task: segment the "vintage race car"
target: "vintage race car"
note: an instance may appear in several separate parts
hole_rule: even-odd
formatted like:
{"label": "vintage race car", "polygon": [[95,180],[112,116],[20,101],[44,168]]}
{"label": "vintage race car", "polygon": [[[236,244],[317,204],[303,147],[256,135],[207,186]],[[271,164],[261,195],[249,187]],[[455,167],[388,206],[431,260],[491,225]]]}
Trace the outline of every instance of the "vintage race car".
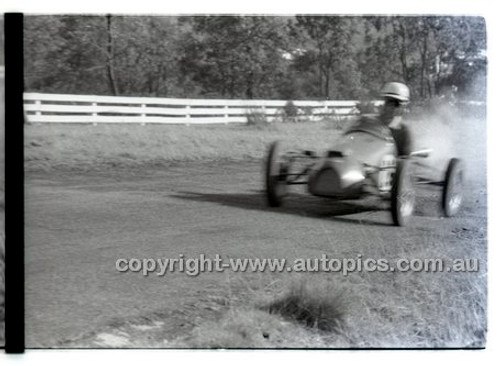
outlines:
{"label": "vintage race car", "polygon": [[306,185],[309,192],[313,195],[339,200],[359,199],[367,195],[374,195],[390,201],[392,218],[395,225],[403,226],[409,223],[414,210],[416,199],[416,185],[422,184],[442,186],[441,206],[445,217],[456,215],[462,205],[463,195],[464,172],[462,161],[456,158],[450,159],[441,180],[430,180],[415,174],[414,161],[427,158],[433,152],[429,149],[415,151],[406,156],[398,156],[395,142],[389,129],[381,124],[368,121],[362,121],[347,130],[333,148],[320,156],[312,151],[282,151],[281,142],[275,141],[270,146],[265,161],[265,189],[267,202],[270,207],[281,206],[290,185]]}

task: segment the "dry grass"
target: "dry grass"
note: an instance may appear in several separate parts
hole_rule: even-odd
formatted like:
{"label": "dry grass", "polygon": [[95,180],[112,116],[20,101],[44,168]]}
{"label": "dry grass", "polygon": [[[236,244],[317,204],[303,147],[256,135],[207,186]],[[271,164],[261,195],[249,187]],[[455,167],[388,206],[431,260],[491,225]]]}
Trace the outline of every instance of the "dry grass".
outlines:
{"label": "dry grass", "polygon": [[[369,273],[357,272],[345,277],[329,274],[309,274],[290,278],[288,274],[265,284],[262,278],[251,280],[234,280],[233,287],[241,292],[242,299],[229,301],[223,316],[217,320],[208,320],[197,327],[187,336],[170,343],[171,347],[206,348],[417,348],[484,347],[486,340],[486,291],[485,268],[478,273]],[[411,249],[404,249],[398,253],[394,253],[394,257],[407,257]],[[410,256],[414,258],[425,257],[423,248]],[[458,252],[457,257],[466,254]],[[238,296],[235,290],[232,296]],[[433,241],[433,245],[440,245]]]}
{"label": "dry grass", "polygon": [[[478,348],[486,346],[487,319],[486,246],[486,225],[480,222],[477,228],[469,228],[461,233],[443,233],[422,235],[420,230],[411,230],[396,244],[376,237],[366,241],[370,247],[357,248],[365,258],[385,258],[392,260],[403,258],[441,258],[448,261],[454,258],[478,258],[480,263],[479,272],[432,273],[418,272],[353,272],[346,276],[330,273],[234,274],[227,285],[228,298],[221,317],[215,320],[207,320],[196,327],[187,335],[169,343],[168,347],[189,348],[469,348]],[[362,225],[359,230],[365,230]]]}
{"label": "dry grass", "polygon": [[195,328],[187,335],[174,340],[169,346],[179,348],[317,348],[349,347],[344,338],[337,336],[342,332],[346,303],[344,297],[344,289],[336,288],[332,283],[321,282],[317,285],[298,277],[290,277],[283,280],[272,280],[269,284],[260,273],[250,280],[247,276],[236,277],[230,280],[225,309],[217,320],[206,321]]}
{"label": "dry grass", "polygon": [[[178,313],[186,313],[185,318],[177,320],[184,324],[195,323],[194,327],[180,333],[170,325],[173,319],[170,314],[154,319],[166,325],[157,329],[152,329],[150,319],[132,326],[127,322],[117,327],[104,328],[101,333],[115,335],[127,341],[120,347],[245,349],[250,348],[319,348],[323,349],[362,348],[417,348],[484,347],[486,335],[486,287],[483,269],[480,274],[394,273],[353,273],[345,278],[330,274],[288,274],[281,276],[269,274],[242,274],[231,279],[227,290],[228,294],[215,306],[216,312],[202,316],[204,306],[215,301],[201,298],[196,304],[188,304],[185,309],[179,309]],[[67,343],[64,347],[102,347],[101,340],[95,334],[82,340]],[[148,329],[144,331],[137,331],[137,325]],[[394,257],[408,254],[400,251]],[[172,332],[179,334],[172,339]]]}
{"label": "dry grass", "polygon": [[216,348],[220,349],[243,348],[325,348],[329,346],[317,331],[305,329],[292,322],[285,321],[279,317],[254,308],[245,308],[241,309],[232,309],[227,312],[222,319],[216,322],[209,322],[197,328],[185,339],[172,343],[173,347],[186,348]]}
{"label": "dry grass", "polygon": [[177,162],[208,160],[228,160],[261,159],[269,143],[277,139],[286,140],[293,146],[299,148],[317,149],[326,148],[338,135],[342,121],[329,121],[302,123],[285,123],[252,126],[242,125],[199,126],[121,125],[91,125],[35,124],[25,126],[25,160],[27,170],[35,170],[49,171],[53,169],[67,169],[94,170],[125,167],[150,167],[168,165]]}
{"label": "dry grass", "polygon": [[[332,119],[316,122],[233,125],[202,126],[134,125],[96,125],[33,124],[25,126],[25,166],[28,171],[49,171],[55,169],[82,171],[127,168],[161,167],[179,162],[213,160],[249,160],[262,158],[269,143],[274,140],[283,140],[296,149],[323,150],[331,146],[341,131],[349,125],[349,119]],[[436,167],[435,171],[441,171],[452,155],[462,155],[463,145],[456,141],[457,131],[461,129],[464,121],[464,114],[443,106],[431,106],[427,109],[422,108],[415,114],[409,116],[408,121],[416,136],[416,148],[433,148],[429,166]],[[454,146],[461,146],[459,151],[455,151]],[[485,136],[479,136],[483,145]],[[477,143],[468,145],[478,147]],[[469,149],[473,154],[476,149]],[[474,116],[474,120],[482,120]]]}
{"label": "dry grass", "polygon": [[345,300],[341,291],[336,290],[330,286],[314,286],[303,281],[291,285],[285,295],[270,303],[267,307],[270,313],[279,315],[297,322],[309,328],[332,332],[340,328],[346,311],[346,307]]}

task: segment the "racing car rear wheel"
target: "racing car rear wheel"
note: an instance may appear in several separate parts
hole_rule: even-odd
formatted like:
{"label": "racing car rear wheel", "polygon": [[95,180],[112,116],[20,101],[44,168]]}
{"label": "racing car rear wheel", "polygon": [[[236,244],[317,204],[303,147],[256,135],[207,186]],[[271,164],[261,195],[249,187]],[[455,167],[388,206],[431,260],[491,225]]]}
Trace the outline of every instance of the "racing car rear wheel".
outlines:
{"label": "racing car rear wheel", "polygon": [[281,206],[284,197],[287,193],[287,185],[286,181],[288,169],[288,165],[282,158],[280,154],[280,142],[274,141],[269,148],[265,168],[265,187],[268,206],[277,207]]}
{"label": "racing car rear wheel", "polygon": [[393,180],[391,196],[391,212],[394,224],[398,226],[404,226],[408,224],[413,212],[415,204],[415,191],[412,182],[411,175],[409,171],[409,160],[400,160],[397,162],[395,174]]}
{"label": "racing car rear wheel", "polygon": [[460,159],[454,158],[450,160],[445,176],[444,187],[442,198],[442,208],[445,217],[450,217],[457,214],[461,207],[463,199],[463,165]]}

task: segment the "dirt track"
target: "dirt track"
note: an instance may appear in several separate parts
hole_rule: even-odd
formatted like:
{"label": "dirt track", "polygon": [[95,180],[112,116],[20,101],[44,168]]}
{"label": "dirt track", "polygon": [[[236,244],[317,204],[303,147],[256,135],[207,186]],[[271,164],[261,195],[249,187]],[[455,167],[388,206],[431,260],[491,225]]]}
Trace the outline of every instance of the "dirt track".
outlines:
{"label": "dirt track", "polygon": [[[438,207],[438,192],[424,194],[417,208],[417,214],[411,228],[392,227],[390,213],[374,202],[338,203],[301,194],[292,195],[284,208],[270,209],[265,206],[261,191],[260,163],[193,163],[152,171],[131,171],[91,173],[29,173],[26,182],[26,329],[28,347],[62,346],[119,323],[149,314],[166,314],[171,339],[183,334],[185,324],[171,315],[177,312],[185,314],[190,306],[189,317],[211,317],[201,305],[204,300],[228,290],[228,273],[202,274],[194,278],[181,273],[145,277],[136,273],[118,273],[115,268],[117,258],[178,258],[181,253],[187,258],[200,255],[239,258],[311,258],[326,253],[331,257],[380,257],[379,243],[388,243],[396,248],[431,237],[449,245],[448,257],[453,257],[454,251],[478,245],[485,246],[479,251],[485,253],[486,217],[486,195],[483,165],[473,167],[473,177],[464,210],[458,218],[441,219]],[[429,257],[444,256],[430,248]]]}

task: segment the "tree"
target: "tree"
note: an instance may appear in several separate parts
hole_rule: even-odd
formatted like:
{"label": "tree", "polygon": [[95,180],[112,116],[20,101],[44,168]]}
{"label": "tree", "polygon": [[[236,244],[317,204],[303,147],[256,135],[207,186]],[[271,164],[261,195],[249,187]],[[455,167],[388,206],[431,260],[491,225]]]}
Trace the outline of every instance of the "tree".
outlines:
{"label": "tree", "polygon": [[182,73],[188,75],[201,86],[203,94],[233,98],[240,97],[251,99],[257,97],[272,97],[276,88],[277,83],[286,68],[286,62],[283,56],[283,51],[286,46],[286,37],[283,19],[270,17],[258,16],[247,17],[243,16],[201,16],[183,18],[181,22],[191,24],[194,32],[186,36],[184,54],[180,61]]}
{"label": "tree", "polygon": [[109,86],[113,95],[118,95],[119,91],[115,77],[114,67],[113,62],[114,55],[113,42],[112,16],[108,14],[106,17],[106,32],[107,36],[106,59],[106,69],[109,82]]}
{"label": "tree", "polygon": [[[361,66],[364,81],[366,80],[372,90],[376,90],[377,86],[388,80],[401,81],[407,83],[413,92],[414,98],[423,99],[442,94],[444,88],[454,86],[464,90],[465,85],[459,86],[464,81],[461,65],[463,60],[476,59],[486,47],[484,19],[475,17],[454,17],[430,16],[428,17],[367,17],[365,34],[366,48],[360,52]],[[467,74],[481,74],[479,70],[468,69]]]}
{"label": "tree", "polygon": [[373,98],[385,81],[402,81],[409,85],[414,99],[425,99],[446,94],[446,90],[455,90],[460,95],[471,94],[475,97],[485,97],[486,67],[486,34],[484,19],[477,17],[438,16],[416,17],[380,16],[375,17],[315,16],[282,17],[260,16],[203,16],[161,17],[109,16],[25,16],[25,83],[27,90],[57,93],[179,97],[314,99],[348,99]]}
{"label": "tree", "polygon": [[435,48],[433,54],[434,62],[430,72],[437,95],[442,94],[447,89],[456,88],[459,95],[466,96],[470,95],[474,99],[485,98],[486,72],[487,65],[485,56],[486,46],[486,30],[484,19],[479,17],[439,17],[432,22],[432,29],[435,39]]}
{"label": "tree", "polygon": [[178,59],[183,52],[180,40],[183,30],[178,26],[177,17],[157,17],[113,16],[115,29],[114,44],[114,61],[116,72],[122,95],[135,95],[184,97],[187,92],[187,86],[179,72]]}
{"label": "tree", "polygon": [[25,57],[25,83],[28,90],[33,90],[57,93],[110,94],[105,75],[105,46],[101,40],[106,39],[105,35],[104,18],[87,16],[76,17],[72,16],[25,16],[25,31],[24,49]]}
{"label": "tree", "polygon": [[316,69],[314,75],[318,87],[317,96],[324,99],[339,98],[348,98],[355,95],[360,86],[360,76],[357,65],[354,39],[356,34],[356,18],[348,17],[314,16],[297,16],[295,35],[302,38],[305,52],[296,60],[296,66],[303,69],[306,64],[312,62]]}

